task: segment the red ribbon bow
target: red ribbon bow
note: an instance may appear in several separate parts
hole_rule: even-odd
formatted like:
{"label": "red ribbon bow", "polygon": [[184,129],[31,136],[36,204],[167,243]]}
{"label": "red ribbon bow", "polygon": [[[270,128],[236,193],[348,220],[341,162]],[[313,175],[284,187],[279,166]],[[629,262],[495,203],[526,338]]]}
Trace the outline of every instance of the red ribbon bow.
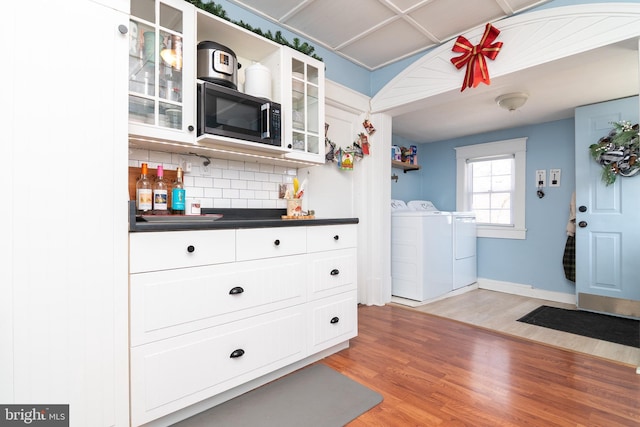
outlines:
{"label": "red ribbon bow", "polygon": [[461,89],[461,93],[467,87],[477,87],[481,81],[490,86],[490,79],[485,56],[493,61],[496,58],[503,44],[502,42],[492,43],[501,32],[489,23],[487,23],[486,28],[480,43],[475,47],[463,36],[458,37],[451,51],[463,54],[450,60],[458,70],[467,64],[465,78]]}

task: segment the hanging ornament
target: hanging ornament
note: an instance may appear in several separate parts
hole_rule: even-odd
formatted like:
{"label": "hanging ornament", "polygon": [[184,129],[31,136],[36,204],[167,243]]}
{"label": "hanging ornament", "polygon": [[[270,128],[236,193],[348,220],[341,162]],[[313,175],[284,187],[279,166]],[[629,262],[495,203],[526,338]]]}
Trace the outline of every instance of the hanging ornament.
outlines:
{"label": "hanging ornament", "polygon": [[497,42],[493,43],[500,33],[498,29],[487,23],[485,30],[480,43],[474,47],[463,35],[458,37],[452,49],[453,52],[461,53],[463,54],[450,60],[457,69],[467,66],[464,80],[462,85],[461,92],[468,87],[477,87],[481,82],[490,85],[490,79],[485,56],[493,61],[496,58],[503,44],[502,42]]}

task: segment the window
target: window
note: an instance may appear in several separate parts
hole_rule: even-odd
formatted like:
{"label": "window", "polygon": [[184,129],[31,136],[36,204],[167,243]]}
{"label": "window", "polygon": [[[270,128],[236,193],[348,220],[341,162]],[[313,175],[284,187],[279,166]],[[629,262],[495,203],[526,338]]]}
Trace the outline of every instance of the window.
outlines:
{"label": "window", "polygon": [[525,181],[526,159],[526,137],[508,140],[460,147],[456,147],[457,171],[457,211],[475,211],[478,228],[478,237],[486,237],[522,239],[526,238],[525,217]]}

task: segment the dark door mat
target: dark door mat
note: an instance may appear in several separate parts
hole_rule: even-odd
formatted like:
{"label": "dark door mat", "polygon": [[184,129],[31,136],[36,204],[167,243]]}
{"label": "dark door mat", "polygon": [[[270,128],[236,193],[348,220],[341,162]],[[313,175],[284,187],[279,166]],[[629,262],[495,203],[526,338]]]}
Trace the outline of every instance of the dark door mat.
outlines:
{"label": "dark door mat", "polygon": [[638,348],[640,348],[640,320],[625,318],[579,310],[573,310],[547,306],[543,305],[517,320],[521,322],[579,335]]}

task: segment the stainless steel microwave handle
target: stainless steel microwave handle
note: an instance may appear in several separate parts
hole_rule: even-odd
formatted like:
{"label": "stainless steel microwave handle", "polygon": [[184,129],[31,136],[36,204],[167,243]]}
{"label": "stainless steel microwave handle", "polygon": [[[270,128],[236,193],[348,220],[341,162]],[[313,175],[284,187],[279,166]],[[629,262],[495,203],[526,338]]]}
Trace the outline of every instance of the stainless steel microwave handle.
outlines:
{"label": "stainless steel microwave handle", "polygon": [[270,120],[271,112],[271,103],[262,104],[261,108],[262,122],[263,120],[262,127],[262,138],[265,139],[271,138]]}

